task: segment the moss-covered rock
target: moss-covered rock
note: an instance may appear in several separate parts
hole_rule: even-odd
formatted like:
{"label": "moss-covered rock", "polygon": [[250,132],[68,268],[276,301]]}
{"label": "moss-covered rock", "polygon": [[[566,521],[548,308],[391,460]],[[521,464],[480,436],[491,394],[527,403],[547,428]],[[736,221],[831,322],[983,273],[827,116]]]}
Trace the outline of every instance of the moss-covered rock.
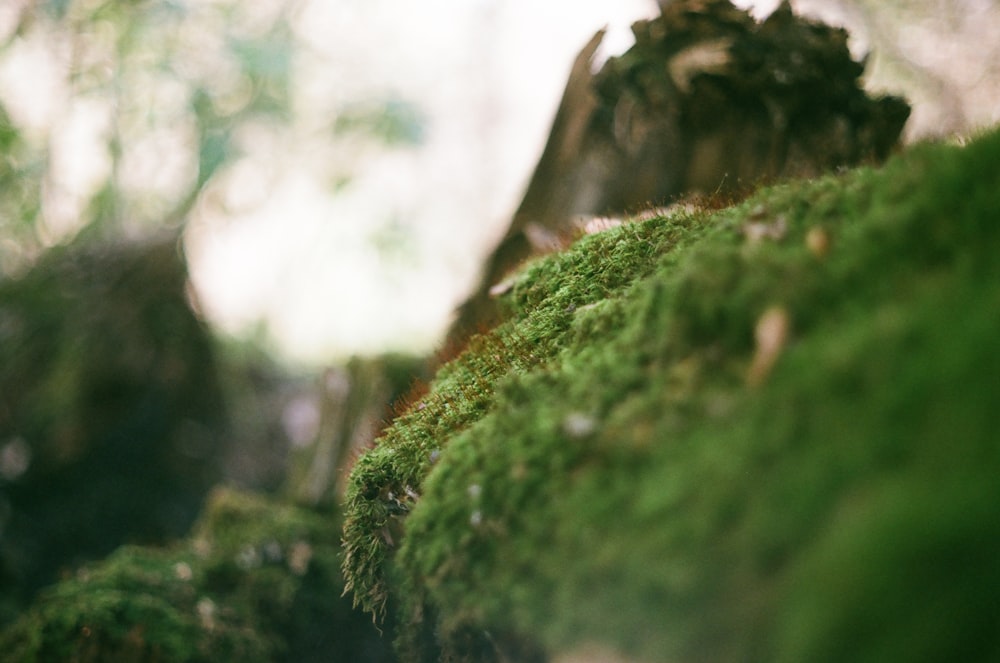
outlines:
{"label": "moss-covered rock", "polygon": [[400,606],[400,651],[407,660],[492,660],[504,656],[597,650],[646,661],[898,661],[991,660],[999,656],[1000,454],[995,422],[1000,399],[1000,222],[1000,132],[993,131],[965,145],[916,145],[880,169],[867,168],[764,189],[739,206],[716,212],[685,209],[585,238],[566,252],[538,261],[522,271],[507,299],[508,319],[441,370],[430,389],[355,466],[347,499],[344,571],[358,603],[378,614],[388,603]]}
{"label": "moss-covered rock", "polygon": [[392,657],[368,617],[352,610],[349,600],[342,597],[338,529],[327,515],[271,502],[257,496],[217,489],[190,539],[170,549],[123,547],[101,563],[82,568],[75,576],[44,591],[30,609],[0,634],[0,648],[6,661],[29,663],[47,661],[188,663],[226,661],[260,662],[387,661]]}
{"label": "moss-covered rock", "polygon": [[16,278],[0,279],[0,587],[0,625],[40,587],[83,561],[104,556],[125,542],[159,543],[187,533],[209,489],[219,478],[224,418],[214,350],[209,334],[189,305],[186,268],[174,236],[143,241],[100,244],[83,240],[50,250],[30,271]]}

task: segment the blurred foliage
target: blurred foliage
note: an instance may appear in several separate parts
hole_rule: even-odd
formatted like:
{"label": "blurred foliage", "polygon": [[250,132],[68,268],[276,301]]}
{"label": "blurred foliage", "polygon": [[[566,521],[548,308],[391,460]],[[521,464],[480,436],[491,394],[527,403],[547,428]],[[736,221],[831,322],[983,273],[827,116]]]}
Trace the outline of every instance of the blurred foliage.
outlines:
{"label": "blurred foliage", "polygon": [[390,99],[372,103],[361,103],[349,105],[334,123],[334,134],[343,134],[353,132],[369,135],[378,138],[391,145],[419,145],[424,139],[424,119],[419,109],[412,104],[400,99]]}
{"label": "blurred foliage", "polygon": [[[26,103],[16,86],[7,85],[0,96],[0,185],[4,193],[0,202],[0,273],[8,273],[32,259],[40,249],[82,228],[104,237],[164,224],[176,225],[190,209],[203,187],[224,164],[238,156],[242,148],[235,139],[238,128],[250,122],[279,122],[289,118],[291,66],[294,46],[287,20],[289,3],[268,3],[266,9],[229,2],[195,3],[170,0],[139,2],[104,2],[61,0],[24,7],[10,34],[0,36],[0,64],[22,77],[52,77],[37,92],[40,98]],[[83,173],[66,173],[66,158],[84,159]],[[90,140],[89,153],[77,143]],[[39,117],[38,105],[49,109]]]}
{"label": "blurred foliage", "polygon": [[17,246],[10,241],[8,236],[12,234],[16,237],[24,234],[29,229],[40,208],[40,183],[38,175],[43,171],[44,165],[37,155],[31,155],[24,138],[14,125],[5,109],[0,105],[0,189],[4,193],[0,198],[0,270],[3,270],[5,254]]}
{"label": "blurred foliage", "polygon": [[[5,33],[0,25],[0,228],[0,277],[24,271],[46,247],[61,243],[81,232],[102,239],[180,226],[212,179],[268,142],[286,145],[301,120],[295,113],[296,58],[304,48],[292,25],[302,0],[269,0],[262,2],[163,0],[120,2],[108,0],[53,0],[21,6]],[[327,141],[343,140],[346,134],[362,134],[385,146],[414,145],[422,141],[424,117],[411,103],[394,98],[362,104],[346,104],[322,130]]]}

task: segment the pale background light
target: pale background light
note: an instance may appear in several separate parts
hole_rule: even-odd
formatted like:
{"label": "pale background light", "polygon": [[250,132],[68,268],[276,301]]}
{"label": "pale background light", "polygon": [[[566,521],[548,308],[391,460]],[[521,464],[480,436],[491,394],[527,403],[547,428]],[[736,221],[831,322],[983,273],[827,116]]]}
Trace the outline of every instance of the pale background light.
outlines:
{"label": "pale background light", "polygon": [[[206,197],[192,221],[187,246],[197,289],[206,313],[227,333],[238,335],[263,321],[281,354],[295,361],[318,362],[387,350],[427,352],[438,342],[456,305],[472,285],[483,258],[505,227],[539,155],[574,56],[598,28],[609,26],[608,52],[621,52],[630,45],[629,24],[656,11],[649,0],[535,2],[531,0],[402,3],[372,0],[365,2],[313,2],[306,4],[294,26],[309,48],[296,65],[297,130],[280,144],[254,145],[254,154],[224,178],[223,190]],[[322,148],[312,136],[347,104],[397,97],[415,105],[422,115],[424,136],[420,144],[385,150],[349,140]],[[329,184],[349,172],[351,183],[332,194]]]}
{"label": "pale background light", "polygon": [[[73,93],[67,72],[74,66],[106,85],[115,58],[115,31],[98,22],[70,41],[41,22],[13,40],[0,59],[0,97],[24,137],[52,155],[43,182],[42,209],[36,231],[43,247],[70,239],[86,219],[85,207],[112,170],[126,198],[118,210],[125,235],[140,235],[165,217],[198,175],[197,130],[190,113],[192,82],[210,90],[214,111],[222,118],[248,104],[252,83],[227,54],[226,35],[263,36],[281,12],[290,12],[294,55],[279,50],[257,54],[263,66],[289,67],[292,104],[289,122],[242,122],[231,141],[237,155],[213,176],[186,219],[185,246],[200,307],[219,334],[262,342],[283,359],[310,366],[388,350],[429,353],[440,340],[455,307],[473,285],[484,257],[503,232],[539,157],[573,58],[598,28],[609,27],[601,58],[624,51],[631,44],[630,23],[657,13],[653,0],[425,0],[419,3],[373,0],[175,0],[184,17],[177,30],[163,34],[179,43],[171,77],[144,63],[141,43],[132,65],[118,69],[125,95],[116,101]],[[1000,11],[991,0],[899,3],[899,7],[847,0],[797,0],[796,9],[850,29],[852,52],[861,58],[876,41],[892,52],[871,57],[867,85],[874,90],[905,91],[915,107],[906,133],[908,140],[994,124],[1000,119],[1000,41]],[[399,111],[413,134],[390,146],[354,134],[330,135],[337,119],[378,104]],[[0,35],[9,35],[31,0],[0,1]],[[763,18],[779,4],[776,0],[738,0]],[[121,159],[115,162],[107,150],[110,131],[120,131]],[[0,236],[7,253],[17,258],[17,246]],[[87,0],[68,4],[86,11]],[[916,65],[901,72],[899,62]]]}

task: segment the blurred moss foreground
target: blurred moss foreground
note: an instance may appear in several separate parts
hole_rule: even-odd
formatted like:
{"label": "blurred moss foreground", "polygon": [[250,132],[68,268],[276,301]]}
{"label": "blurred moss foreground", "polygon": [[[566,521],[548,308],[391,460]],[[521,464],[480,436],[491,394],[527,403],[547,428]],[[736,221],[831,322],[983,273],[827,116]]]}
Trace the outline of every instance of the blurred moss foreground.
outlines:
{"label": "blurred moss foreground", "polygon": [[559,660],[710,661],[980,661],[1000,658],[1000,239],[1000,133],[993,131],[964,146],[920,144],[878,169],[867,168],[763,189],[741,205],[719,211],[685,208],[586,237],[565,252],[537,261],[521,271],[505,300],[506,320],[441,369],[429,389],[355,466],[348,493],[344,571],[358,603],[377,614],[398,605],[400,653],[409,661]]}
{"label": "blurred moss foreground", "polygon": [[386,644],[379,640],[368,616],[352,611],[349,599],[343,598],[339,567],[339,530],[327,515],[273,503],[262,498],[221,489],[214,492],[191,537],[184,544],[167,549],[124,547],[99,564],[82,569],[75,577],[43,591],[31,609],[0,634],[0,647],[4,661],[30,662],[213,663],[220,661],[306,663],[336,660],[377,663],[391,659]]}
{"label": "blurred moss foreground", "polygon": [[175,238],[139,242],[100,243],[81,241],[49,251],[31,271],[16,279],[0,279],[0,592],[0,625],[38,588],[83,561],[106,555],[124,542],[160,543],[188,532],[209,489],[219,479],[223,417],[222,399],[210,337],[189,306],[185,292],[187,275]]}

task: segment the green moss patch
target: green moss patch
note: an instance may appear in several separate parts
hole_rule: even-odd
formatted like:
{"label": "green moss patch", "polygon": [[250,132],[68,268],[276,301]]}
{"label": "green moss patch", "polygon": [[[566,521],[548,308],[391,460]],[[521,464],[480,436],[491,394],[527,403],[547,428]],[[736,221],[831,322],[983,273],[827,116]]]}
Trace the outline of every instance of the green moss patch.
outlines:
{"label": "green moss patch", "polygon": [[353,472],[345,530],[347,582],[362,606],[378,612],[389,598],[401,606],[400,652],[410,660],[482,660],[522,646],[558,653],[593,642],[639,660],[984,660],[999,654],[996,557],[1000,549],[1000,450],[993,421],[1000,401],[1000,223],[1000,133],[992,132],[965,146],[920,144],[880,169],[865,169],[767,188],[738,206],[718,212],[679,213],[606,231],[524,269],[508,297],[509,319],[440,371],[428,394],[394,425]]}
{"label": "green moss patch", "polygon": [[327,661],[339,656],[352,661],[383,661],[389,653],[368,620],[341,598],[338,534],[326,516],[229,490],[217,490],[192,536],[182,545],[167,550],[126,546],[100,563],[85,567],[74,576],[44,591],[28,611],[0,633],[0,646],[5,660],[21,662],[64,661],[181,662],[250,661]]}

